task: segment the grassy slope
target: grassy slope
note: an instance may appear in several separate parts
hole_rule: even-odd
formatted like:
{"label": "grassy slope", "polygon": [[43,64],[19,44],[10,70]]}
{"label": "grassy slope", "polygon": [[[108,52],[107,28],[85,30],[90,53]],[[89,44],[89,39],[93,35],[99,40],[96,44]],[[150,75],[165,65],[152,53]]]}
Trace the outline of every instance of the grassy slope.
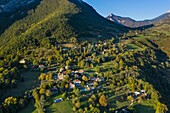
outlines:
{"label": "grassy slope", "polygon": [[13,89],[7,90],[7,92],[5,92],[5,93],[2,97],[2,98],[12,96],[21,96],[25,93],[24,92],[38,85],[38,80],[39,72],[26,72],[22,73],[23,76],[25,81],[23,82],[19,82],[18,86],[16,86],[18,87]]}
{"label": "grassy slope", "polygon": [[54,95],[50,98],[47,100],[46,105],[47,106],[46,109],[47,111],[45,112],[50,113],[68,113],[68,111],[71,113],[73,113],[72,110],[71,106],[72,108],[71,102],[66,100],[58,103],[56,103],[52,102],[56,99],[61,98],[63,97],[59,94],[55,94],[57,95]]}
{"label": "grassy slope", "polygon": [[140,104],[138,104],[134,105],[135,110],[133,111],[136,113],[155,113],[155,111],[153,107],[154,106],[150,106],[153,104],[149,101],[144,101]]}
{"label": "grassy slope", "polygon": [[26,106],[27,107],[23,109],[18,113],[36,113],[34,105],[34,102],[32,101]]}
{"label": "grassy slope", "polygon": [[46,37],[46,33],[47,31],[51,31],[55,32],[54,36],[58,37],[63,35],[65,37],[70,36],[74,34],[70,27],[67,23],[67,20],[66,15],[69,15],[76,14],[78,11],[74,4],[72,4],[66,0],[58,0],[57,2],[55,1],[44,0],[38,7],[35,11],[36,12],[32,12],[30,15],[23,19],[18,21],[11,26],[1,37],[1,41],[2,43],[0,45],[4,45],[3,47],[10,44],[12,47],[16,47],[24,44],[29,38],[33,37],[37,39],[40,43],[42,38]]}
{"label": "grassy slope", "polygon": [[157,40],[155,41],[161,49],[162,50],[170,57],[170,43],[169,45],[170,39],[170,20],[168,19],[169,20],[164,20],[156,25],[152,28],[151,29],[147,34],[149,33],[155,35],[154,40]]}
{"label": "grassy slope", "polygon": [[[73,113],[72,110],[72,106],[71,102],[66,100],[59,103],[54,103],[53,101],[56,99],[61,98],[61,95],[59,94],[55,94],[57,95],[54,95],[48,99],[46,101],[46,112],[49,113],[68,113],[69,110],[69,113]],[[28,106],[19,112],[20,113],[37,113],[34,106],[34,102],[32,101],[31,101]]]}

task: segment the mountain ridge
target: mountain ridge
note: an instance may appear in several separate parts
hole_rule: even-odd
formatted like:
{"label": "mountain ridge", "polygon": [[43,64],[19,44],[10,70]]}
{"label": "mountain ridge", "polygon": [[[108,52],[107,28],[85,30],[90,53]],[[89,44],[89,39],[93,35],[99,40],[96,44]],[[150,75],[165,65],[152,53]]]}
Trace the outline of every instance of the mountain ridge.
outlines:
{"label": "mountain ridge", "polygon": [[163,20],[166,19],[170,18],[170,13],[168,12],[166,13],[161,15],[157,17],[156,18],[143,20],[137,21],[136,20],[129,17],[123,17],[112,14],[111,14],[105,18],[107,18],[107,19],[117,23],[128,27],[135,28],[142,27],[154,24]]}
{"label": "mountain ridge", "polygon": [[69,40],[69,38],[74,37],[78,38],[79,37],[95,37],[99,36],[99,35],[107,38],[109,37],[113,37],[122,33],[128,31],[128,28],[115,23],[113,23],[98,14],[91,6],[86,3],[82,1],[76,0],[43,0],[37,7],[35,10],[31,10],[27,16],[22,19],[19,20],[14,23],[2,34],[0,38],[1,42],[0,44],[2,48],[22,48],[23,46],[27,46],[31,43],[35,46],[40,46],[43,40],[49,41],[48,39],[49,37],[55,39],[56,41],[60,41]]}

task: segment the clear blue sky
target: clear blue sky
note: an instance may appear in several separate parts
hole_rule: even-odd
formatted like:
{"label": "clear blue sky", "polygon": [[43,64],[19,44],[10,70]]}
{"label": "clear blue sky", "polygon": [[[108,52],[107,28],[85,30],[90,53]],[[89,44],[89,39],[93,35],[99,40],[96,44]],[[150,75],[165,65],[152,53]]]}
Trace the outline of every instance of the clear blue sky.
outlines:
{"label": "clear blue sky", "polygon": [[98,13],[105,17],[109,15],[111,13],[121,16],[130,17],[137,20],[151,19],[156,17],[170,10],[170,0],[82,0],[94,7]]}

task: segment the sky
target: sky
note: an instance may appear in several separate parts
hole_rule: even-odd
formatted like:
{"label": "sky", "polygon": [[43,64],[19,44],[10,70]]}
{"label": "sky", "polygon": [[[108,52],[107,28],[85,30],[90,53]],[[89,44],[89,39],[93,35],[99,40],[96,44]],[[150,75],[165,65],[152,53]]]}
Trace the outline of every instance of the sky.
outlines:
{"label": "sky", "polygon": [[125,17],[130,17],[136,20],[139,20],[152,19],[165,13],[168,11],[170,11],[170,0],[82,0],[89,4],[100,14],[105,17],[106,17],[110,14],[113,13],[113,14]]}

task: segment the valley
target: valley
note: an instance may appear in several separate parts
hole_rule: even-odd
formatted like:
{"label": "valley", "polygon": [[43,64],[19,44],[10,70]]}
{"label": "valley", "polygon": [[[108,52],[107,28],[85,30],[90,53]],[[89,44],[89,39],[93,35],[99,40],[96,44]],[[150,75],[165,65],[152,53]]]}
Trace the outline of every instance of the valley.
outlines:
{"label": "valley", "polygon": [[[124,24],[108,20],[97,13],[93,7],[80,0],[43,0],[35,2],[33,7],[24,8],[25,15],[9,23],[7,19],[9,15],[3,19],[2,24],[6,21],[6,25],[0,29],[1,32],[0,37],[0,113],[88,113],[169,113],[170,105],[170,46],[169,42],[170,38],[170,19],[161,15],[162,18],[157,19],[152,23],[139,25],[134,23],[136,27],[130,28]],[[3,0],[3,4],[8,2]],[[9,2],[13,5],[14,1]],[[152,26],[146,26],[152,24]]]}

